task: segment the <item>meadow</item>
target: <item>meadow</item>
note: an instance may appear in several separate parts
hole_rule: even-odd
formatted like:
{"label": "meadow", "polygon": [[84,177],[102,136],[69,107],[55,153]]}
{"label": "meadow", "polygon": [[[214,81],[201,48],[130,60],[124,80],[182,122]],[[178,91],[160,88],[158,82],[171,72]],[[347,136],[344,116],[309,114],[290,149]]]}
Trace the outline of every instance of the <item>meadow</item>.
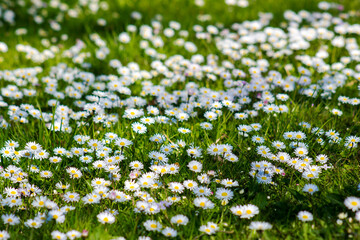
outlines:
{"label": "meadow", "polygon": [[93,239],[110,240],[137,239],[141,240],[160,239],[360,239],[360,46],[360,1],[346,0],[330,2],[313,0],[8,0],[1,0],[0,9],[0,239]]}

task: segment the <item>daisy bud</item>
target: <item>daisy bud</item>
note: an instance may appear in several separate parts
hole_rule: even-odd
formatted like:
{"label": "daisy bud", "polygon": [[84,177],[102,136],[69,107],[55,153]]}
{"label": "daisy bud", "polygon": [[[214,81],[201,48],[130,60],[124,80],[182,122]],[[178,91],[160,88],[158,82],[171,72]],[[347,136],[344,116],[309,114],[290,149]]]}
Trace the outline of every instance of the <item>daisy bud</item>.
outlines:
{"label": "daisy bud", "polygon": [[83,230],[82,233],[82,238],[87,238],[88,237],[88,233],[90,233],[86,230]]}

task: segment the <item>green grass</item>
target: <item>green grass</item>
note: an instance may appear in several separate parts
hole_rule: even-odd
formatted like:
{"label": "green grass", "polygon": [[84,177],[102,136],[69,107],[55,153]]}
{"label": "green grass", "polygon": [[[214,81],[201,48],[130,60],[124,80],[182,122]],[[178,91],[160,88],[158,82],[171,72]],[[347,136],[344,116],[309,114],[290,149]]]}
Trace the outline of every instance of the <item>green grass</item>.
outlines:
{"label": "green grass", "polygon": [[[209,197],[215,204],[214,210],[203,210],[193,205],[194,194],[187,189],[180,196],[185,198],[153,216],[134,212],[136,197],[126,203],[117,203],[105,198],[97,205],[84,205],[82,201],[66,204],[62,199],[63,191],[55,188],[57,182],[69,183],[71,187],[67,191],[80,193],[81,198],[92,191],[91,180],[97,177],[109,180],[109,173],[80,162],[78,157],[62,157],[63,161],[55,165],[46,160],[41,161],[23,158],[17,164],[2,156],[1,165],[4,169],[13,164],[28,172],[28,181],[42,189],[43,193],[60,206],[71,205],[77,208],[67,213],[65,223],[59,224],[51,219],[38,229],[32,229],[23,225],[25,221],[34,217],[38,212],[47,213],[46,209],[38,209],[31,206],[34,197],[23,197],[22,209],[0,206],[0,214],[13,213],[21,218],[21,223],[13,227],[0,222],[0,230],[7,230],[13,239],[50,239],[52,230],[64,232],[74,229],[79,231],[88,230],[88,239],[112,239],[121,235],[129,239],[136,239],[140,236],[148,236],[154,239],[166,238],[160,233],[146,231],[142,222],[151,219],[159,221],[162,225],[176,229],[179,239],[342,239],[352,238],[359,239],[360,226],[353,213],[345,207],[344,200],[350,196],[360,196],[357,186],[360,181],[359,148],[347,149],[341,144],[325,144],[321,146],[315,141],[316,137],[310,130],[299,126],[299,122],[308,122],[313,127],[319,127],[327,131],[332,129],[337,131],[344,140],[348,136],[360,135],[359,106],[338,105],[338,96],[359,97],[358,80],[349,76],[345,85],[336,89],[330,99],[306,97],[299,92],[300,86],[288,94],[290,99],[283,103],[276,99],[275,104],[285,104],[289,109],[289,113],[269,114],[260,111],[257,117],[241,120],[233,118],[235,113],[224,108],[221,116],[213,122],[213,130],[207,131],[200,127],[200,123],[206,121],[204,117],[205,109],[196,109],[198,116],[187,121],[170,124],[156,123],[147,127],[147,134],[137,134],[131,128],[131,124],[138,121],[122,118],[125,108],[106,109],[106,114],[115,113],[120,117],[118,122],[107,128],[93,121],[91,116],[84,120],[89,126],[78,126],[74,120],[70,121],[71,133],[53,131],[47,128],[44,121],[30,116],[27,124],[9,120],[8,107],[0,107],[0,114],[11,124],[7,129],[0,129],[0,149],[11,139],[20,143],[19,149],[24,149],[26,143],[34,141],[38,143],[53,156],[52,150],[57,147],[71,148],[79,146],[72,138],[78,134],[101,140],[107,132],[112,132],[123,138],[131,140],[134,144],[123,152],[126,159],[119,163],[121,177],[119,181],[113,182],[110,188],[124,191],[124,182],[129,179],[131,161],[138,160],[144,164],[144,171],[150,172],[151,160],[148,155],[150,151],[159,151],[161,145],[148,140],[155,134],[164,134],[167,138],[163,145],[182,139],[188,145],[170,155],[169,162],[180,164],[179,174],[162,176],[159,180],[163,183],[163,187],[147,190],[156,201],[162,201],[173,195],[167,187],[170,182],[182,182],[189,179],[196,180],[197,174],[189,170],[187,164],[193,159],[186,154],[186,149],[191,145],[202,148],[203,156],[197,160],[203,163],[203,172],[214,170],[218,174],[208,186],[215,192],[220,185],[214,180],[230,178],[239,182],[239,187],[232,188],[235,197],[225,206],[213,196]],[[259,12],[270,12],[274,15],[269,26],[280,27],[285,21],[283,14],[287,9],[296,12],[301,10],[318,11],[318,0],[261,0],[250,1],[248,8],[226,6],[223,1],[206,1],[204,8],[196,6],[192,0],[140,0],[136,1],[114,0],[108,2],[109,10],[91,14],[87,8],[75,20],[65,15],[59,32],[49,28],[49,20],[54,20],[60,11],[49,7],[43,24],[35,24],[27,11],[31,5],[30,0],[22,7],[17,5],[11,6],[16,15],[16,25],[6,24],[0,28],[3,38],[0,39],[9,46],[8,52],[1,54],[0,71],[39,66],[44,70],[37,75],[40,84],[33,85],[29,83],[22,88],[36,89],[36,96],[19,99],[3,98],[8,105],[30,104],[44,113],[54,113],[55,109],[47,105],[47,101],[54,98],[45,91],[46,84],[41,82],[41,78],[49,75],[50,69],[60,63],[66,63],[69,68],[77,68],[97,75],[119,75],[109,64],[109,59],[119,59],[124,66],[132,62],[138,63],[141,70],[150,71],[153,59],[138,47],[142,36],[130,33],[131,42],[125,45],[117,40],[119,33],[126,31],[127,25],[150,25],[158,13],[162,16],[162,25],[167,26],[170,21],[179,21],[182,30],[189,30],[189,36],[184,40],[195,42],[198,48],[197,54],[203,55],[214,54],[219,57],[219,64],[224,60],[230,61],[237,68],[247,72],[249,67],[221,53],[214,41],[198,40],[192,30],[195,23],[204,26],[221,23],[227,29],[235,23],[258,19]],[[289,140],[284,140],[283,134],[288,131],[302,131],[307,137],[303,142],[308,144],[309,156],[313,158],[320,154],[326,154],[333,168],[323,171],[318,178],[309,181],[301,177],[301,173],[283,163],[268,161],[285,170],[286,176],[274,176],[275,185],[258,183],[249,174],[252,162],[266,160],[256,153],[257,144],[250,140],[252,135],[263,136],[266,145],[276,152],[270,143],[277,140],[282,141],[288,146],[283,151],[294,156]],[[267,58],[263,50],[245,56],[256,60],[263,58],[269,59],[269,70],[279,71],[283,76],[292,75],[298,77],[302,75],[295,69],[302,64],[294,58],[305,53],[313,57],[321,45],[328,45],[329,56],[327,64],[338,62],[341,57],[348,54],[345,48],[336,49],[327,41],[312,41],[310,49],[295,51],[293,55],[276,59]],[[16,44],[30,45],[40,51],[46,50],[40,40],[56,38],[52,45],[58,47],[60,52],[53,58],[40,63],[34,63],[16,50]],[[86,70],[68,58],[62,57],[61,53],[75,45],[78,38],[87,45],[81,52],[88,52],[92,55],[84,60],[92,66]],[[219,76],[216,82],[187,76],[185,81],[166,87],[167,92],[185,89],[187,83],[196,82],[200,88],[206,87],[216,91],[227,90]],[[206,149],[213,143],[232,145],[234,154],[240,159],[235,164],[207,154]],[[232,214],[230,209],[234,205],[255,204],[261,212],[252,219],[242,219]],[[91,33],[98,33],[111,51],[104,61],[97,59],[94,54],[98,48],[89,37]],[[180,54],[189,60],[193,54],[166,41],[164,46],[155,50],[169,57]],[[107,209],[115,209],[119,211],[114,224],[101,225],[95,216]],[[242,137],[236,128],[241,124],[249,125],[258,122],[262,127],[259,132],[252,132],[249,137]],[[208,236],[199,232],[199,227],[210,221],[217,223],[221,229],[214,235]],[[266,221],[272,224],[272,230],[254,231],[247,229],[251,221]],[[50,170],[54,175],[49,179],[41,178],[38,173],[32,173],[28,171],[30,164],[36,164],[40,170]],[[170,221],[171,217],[178,214],[186,215],[190,222],[185,226],[175,226]],[[344,6],[344,12],[360,9],[360,1],[337,1]],[[296,216],[302,209],[314,214],[314,220],[308,223],[299,221]],[[79,179],[71,179],[65,170],[68,166],[81,169],[83,176]],[[306,182],[316,184],[320,191],[310,195],[301,191]],[[82,111],[69,96],[59,102],[77,112]],[[141,96],[142,86],[140,80],[129,86],[133,96]],[[7,187],[20,187],[18,183],[14,184],[8,179],[0,177],[0,192]],[[325,76],[309,67],[312,72],[311,80],[314,84]],[[155,96],[148,95],[143,97],[149,105],[157,105]],[[206,22],[198,22],[198,14],[209,14],[212,19]],[[340,212],[347,212],[348,216],[340,226],[337,222]],[[143,17],[140,21],[130,17],[132,11],[139,11]],[[28,34],[20,36],[14,34],[17,28],[27,28]],[[69,83],[59,80],[58,91],[64,92]],[[343,116],[333,116],[330,111],[333,107],[343,111]],[[346,22],[359,23],[359,11]],[[101,27],[96,24],[98,18],[107,19],[107,26]],[[150,81],[159,86],[164,77],[160,75]],[[0,78],[0,88],[15,84]],[[177,131],[181,127],[190,129],[192,133],[183,135]],[[285,71],[285,64],[293,64],[295,70]],[[285,92],[280,88],[270,90],[274,95]],[[252,103],[258,101],[255,93],[249,93]],[[353,61],[347,67],[355,70],[357,62]],[[115,151],[121,149],[112,143],[107,145]],[[358,35],[352,34],[345,37],[352,37],[360,44]],[[76,1],[66,1],[70,7],[76,7]],[[43,29],[47,36],[39,36],[38,30]],[[331,8],[330,13],[336,16],[340,12]],[[67,34],[69,39],[65,41],[61,40],[62,34]],[[88,95],[97,90],[90,86]],[[116,93],[123,100],[129,96]],[[247,105],[238,112],[253,108]],[[161,109],[161,115],[165,115],[165,109]],[[247,76],[244,81],[252,80]]]}

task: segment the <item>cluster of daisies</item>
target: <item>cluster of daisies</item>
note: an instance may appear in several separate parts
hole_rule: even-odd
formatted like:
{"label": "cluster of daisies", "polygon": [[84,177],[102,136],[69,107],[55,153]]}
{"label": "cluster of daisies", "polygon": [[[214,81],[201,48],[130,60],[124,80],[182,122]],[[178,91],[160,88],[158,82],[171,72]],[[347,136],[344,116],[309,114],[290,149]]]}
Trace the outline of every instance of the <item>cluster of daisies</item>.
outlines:
{"label": "cluster of daisies", "polygon": [[[60,44],[70,41],[65,33],[58,38],[47,38],[48,32],[40,31],[42,50],[21,42],[12,49],[32,63],[32,67],[4,70],[0,70],[0,130],[7,139],[0,144],[1,163],[0,167],[2,220],[5,226],[23,226],[27,229],[54,227],[50,238],[63,240],[88,237],[89,232],[80,229],[63,232],[56,228],[72,217],[72,211],[87,209],[96,212],[96,220],[102,225],[121,224],[120,211],[126,207],[143,220],[138,228],[154,237],[178,237],[196,214],[221,213],[221,218],[232,218],[247,224],[249,230],[261,231],[272,229],[272,224],[262,220],[261,207],[252,202],[240,200],[247,182],[275,187],[290,175],[296,175],[303,191],[311,197],[323,189],[314,183],[325,171],[334,168],[331,149],[341,150],[350,157],[358,148],[360,137],[348,132],[339,132],[322,123],[307,122],[288,118],[299,98],[310,109],[314,103],[320,102],[327,105],[328,118],[340,119],[347,110],[356,118],[359,111],[360,49],[356,39],[360,34],[360,25],[351,23],[353,12],[333,16],[327,10],[341,9],[341,5],[322,2],[318,5],[322,12],[310,12],[303,10],[297,13],[289,10],[284,13],[285,22],[279,27],[270,26],[272,14],[262,12],[257,20],[235,23],[230,26],[205,24],[210,17],[206,15],[199,16],[199,22],[188,31],[177,21],[163,22],[158,15],[150,24],[140,24],[142,16],[138,11],[130,15],[136,23],[127,25],[115,38],[117,49],[100,33],[91,33],[86,39],[74,41],[68,49]],[[52,0],[47,5],[40,0],[34,2],[27,12],[38,25],[46,24],[54,32],[64,31],[61,25],[84,14],[104,15],[96,20],[99,26],[106,26],[109,5],[106,1],[90,0],[79,1],[79,7],[72,7],[64,1]],[[28,7],[24,1],[6,1],[0,8],[0,25],[16,25],[14,6]],[[148,64],[122,61],[113,57],[115,52],[126,50],[129,46],[136,47]],[[214,235],[230,226],[225,221],[206,220],[197,229],[200,235]],[[344,199],[344,206],[354,212],[356,221],[360,221],[360,198],[353,196]],[[303,222],[314,221],[313,214],[305,209],[298,212],[296,217]],[[41,131],[38,138],[24,140],[21,136],[14,136],[22,131]],[[286,118],[290,125],[278,127],[267,123],[273,118]],[[91,69],[97,62],[107,67],[110,73],[96,74]],[[248,0],[225,0],[226,5],[244,7],[249,5]],[[203,54],[201,45],[204,41],[213,46],[216,53]],[[0,41],[0,54],[7,54],[10,43]],[[8,239],[12,233],[4,230],[0,232],[0,239]],[[27,36],[27,29],[17,28],[14,34]],[[348,213],[339,213],[338,225],[348,217]],[[43,65],[56,59],[62,60],[47,68]],[[178,54],[166,55],[166,49],[175,49]],[[352,86],[349,96],[345,96],[342,90]],[[328,108],[335,97],[337,108]],[[43,14],[50,7],[56,15]],[[333,50],[343,53],[340,57],[334,57]],[[200,7],[204,5],[204,1],[198,0],[194,3]],[[195,209],[193,215],[181,208]],[[247,153],[252,153],[257,157],[246,159]],[[22,217],[21,211],[26,209],[29,214]],[[226,174],[229,169],[238,173]],[[48,143],[55,140],[59,146]],[[138,239],[151,239],[148,235]],[[284,67],[276,64],[283,61]],[[316,49],[309,55],[309,49]],[[245,169],[244,162],[250,166]]]}

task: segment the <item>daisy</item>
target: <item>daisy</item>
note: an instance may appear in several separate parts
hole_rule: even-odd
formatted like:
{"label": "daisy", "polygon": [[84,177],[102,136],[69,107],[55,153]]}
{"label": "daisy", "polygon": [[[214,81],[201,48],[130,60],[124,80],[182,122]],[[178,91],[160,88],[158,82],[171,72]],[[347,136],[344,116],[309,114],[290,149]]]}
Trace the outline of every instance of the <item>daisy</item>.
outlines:
{"label": "daisy", "polygon": [[33,207],[45,207],[46,203],[50,200],[45,196],[40,196],[36,197],[33,201],[32,204]]}
{"label": "daisy", "polygon": [[179,214],[180,215],[173,216],[171,219],[171,223],[175,224],[179,226],[180,225],[187,225],[187,224],[189,221],[188,217],[187,217],[183,215]]}
{"label": "daisy", "polygon": [[66,234],[63,233],[57,230],[51,232],[52,239],[57,240],[66,240],[67,238]]}
{"label": "daisy", "polygon": [[168,158],[164,153],[162,153],[156,152],[154,159],[155,159],[163,163],[167,163],[169,159]]}
{"label": "daisy", "polygon": [[125,190],[134,191],[138,190],[139,189],[139,185],[136,183],[132,181],[126,180],[125,183]]}
{"label": "daisy", "polygon": [[357,143],[360,142],[360,138],[355,136],[349,136],[345,138],[345,141],[351,143],[349,142],[353,143]]}
{"label": "daisy", "polygon": [[42,226],[43,222],[36,219],[30,219],[26,221],[25,220],[24,224],[26,227],[33,228],[40,228]]}
{"label": "daisy", "polygon": [[200,127],[206,130],[212,130],[213,129],[213,125],[212,124],[207,122],[204,122],[200,124]]}
{"label": "daisy", "polygon": [[77,193],[68,192],[64,194],[63,198],[65,202],[78,202],[80,199],[80,195]]}
{"label": "daisy", "polygon": [[308,150],[305,148],[299,147],[295,149],[295,155],[297,155],[299,157],[303,157],[307,155],[308,154]]}
{"label": "daisy", "polygon": [[173,203],[181,201],[181,198],[178,196],[174,196],[176,195],[167,197],[166,201],[170,203]]}
{"label": "daisy", "polygon": [[10,238],[10,236],[7,231],[3,230],[1,231],[0,232],[0,239],[2,240],[6,240]]}
{"label": "daisy", "polygon": [[140,187],[145,188],[149,188],[154,184],[154,180],[152,179],[150,179],[142,177],[136,182],[138,183]]}
{"label": "daisy", "polygon": [[169,227],[166,227],[166,228],[162,230],[162,234],[167,237],[175,237],[177,236],[177,232],[176,230]]}
{"label": "daisy", "polygon": [[302,173],[302,177],[306,179],[313,179],[318,177],[318,173],[309,171],[307,170],[306,170]]}
{"label": "daisy", "polygon": [[249,125],[251,126],[251,128],[255,131],[257,132],[260,131],[261,127],[261,124],[259,123],[253,123]]}
{"label": "daisy", "polygon": [[354,197],[350,196],[352,197],[347,197],[344,202],[344,203],[346,207],[354,212],[359,210],[360,208],[360,198]]}
{"label": "daisy", "polygon": [[76,238],[80,238],[82,234],[78,231],[74,230],[71,230],[67,232],[66,235],[70,240],[74,240]]}
{"label": "daisy", "polygon": [[133,144],[132,141],[130,141],[124,138],[120,138],[116,140],[115,143],[117,146],[123,147],[127,147]]}
{"label": "daisy", "polygon": [[230,200],[232,199],[234,195],[232,191],[228,189],[223,188],[219,188],[216,190],[215,197],[221,200]]}
{"label": "daisy", "polygon": [[49,153],[44,150],[40,150],[42,151],[37,151],[39,152],[35,153],[35,157],[34,155],[35,158],[40,160],[45,159],[47,159],[49,157]]}
{"label": "daisy", "polygon": [[3,214],[1,217],[4,223],[4,224],[15,225],[19,224],[20,222],[20,218],[13,214]]}
{"label": "daisy", "polygon": [[214,156],[221,154],[221,150],[220,146],[216,144],[213,144],[209,146],[207,150],[208,154]]}
{"label": "daisy", "polygon": [[215,233],[215,230],[210,227],[211,226],[206,225],[202,225],[201,227],[200,225],[199,231],[204,233],[208,235],[211,235]]}
{"label": "daisy", "polygon": [[248,114],[246,113],[236,113],[234,117],[236,119],[242,119],[240,120],[247,119],[248,118]]}
{"label": "daisy", "polygon": [[212,193],[210,188],[203,186],[198,186],[200,187],[196,187],[193,189],[193,193],[197,196],[210,196],[211,194]]}
{"label": "daisy", "polygon": [[150,139],[150,141],[152,141],[158,143],[164,143],[162,142],[166,141],[166,136],[164,135],[158,134],[153,135]]}
{"label": "daisy", "polygon": [[[138,240],[151,240],[151,238],[147,236],[139,236]],[[120,238],[112,239],[115,240],[127,240],[123,237],[118,237]]]}
{"label": "daisy", "polygon": [[67,152],[65,148],[58,147],[53,150],[53,151],[55,155],[65,155],[66,151]]}
{"label": "daisy", "polygon": [[104,224],[106,223],[111,224],[115,222],[115,219],[114,215],[108,212],[102,212],[97,215],[97,218],[100,223]]}
{"label": "daisy", "polygon": [[18,198],[4,198],[2,204],[3,202],[3,205],[11,207],[17,206],[21,206],[23,203],[22,204],[22,199]]}
{"label": "daisy", "polygon": [[223,179],[221,182],[222,185],[226,187],[235,187],[239,186],[238,182],[236,181],[234,181],[230,179]]}
{"label": "daisy", "polygon": [[206,113],[205,111],[204,117],[209,120],[212,121],[217,119],[217,114],[215,112],[207,111]]}
{"label": "daisy", "polygon": [[239,125],[237,128],[240,132],[247,133],[252,131],[254,129],[250,126],[246,125]]}
{"label": "daisy", "polygon": [[198,186],[197,182],[196,182],[192,180],[186,180],[183,182],[183,186],[188,189],[192,190]]}
{"label": "daisy", "polygon": [[279,152],[277,155],[278,160],[281,162],[288,162],[290,159],[290,155],[288,153],[284,152]]}
{"label": "daisy", "polygon": [[[88,142],[88,146],[92,149],[94,150],[97,149],[101,149],[103,146],[102,142],[101,142],[98,140],[94,139],[90,139]],[[63,153],[66,154],[66,153],[67,152]]]}
{"label": "daisy", "polygon": [[236,155],[232,154],[226,154],[225,157],[225,159],[231,162],[238,162],[238,157]]}
{"label": "daisy", "polygon": [[182,193],[184,189],[184,186],[180,183],[176,182],[173,182],[169,183],[169,188],[172,192],[177,193]]}
{"label": "daisy", "polygon": [[143,223],[143,224],[147,231],[155,231],[160,232],[162,228],[162,225],[158,222],[154,220],[148,220]]}
{"label": "daisy", "polygon": [[131,197],[130,196],[125,194],[125,193],[119,191],[115,191],[115,197],[114,201],[117,202],[125,202],[131,200]]}
{"label": "daisy", "polygon": [[202,153],[201,154],[201,149],[197,147],[192,147],[188,149],[186,150],[188,151],[186,151],[188,155],[189,156],[194,158],[198,158],[201,157]]}
{"label": "daisy", "polygon": [[208,226],[215,231],[218,231],[219,229],[218,225],[216,223],[212,222],[208,222],[207,225]]}
{"label": "daisy", "polygon": [[325,131],[325,135],[329,138],[333,139],[337,137],[339,137],[340,134],[334,130],[332,129],[330,130],[326,132]]}
{"label": "daisy", "polygon": [[131,162],[130,162],[129,166],[133,169],[142,169],[144,165],[139,161],[133,161]]}
{"label": "daisy", "polygon": [[17,189],[13,188],[6,187],[4,191],[4,192],[7,196],[8,197],[18,197],[19,195],[19,193]]}
{"label": "daisy", "polygon": [[358,211],[357,213],[356,211],[355,218],[359,223],[360,221],[360,211]]}
{"label": "daisy", "polygon": [[159,213],[161,209],[159,204],[154,203],[152,204],[147,204],[147,205],[144,210],[145,213],[151,215],[153,215]]}
{"label": "daisy", "polygon": [[63,160],[59,157],[53,156],[55,157],[50,157],[49,160],[51,163],[59,163]]}
{"label": "daisy", "polygon": [[265,139],[261,137],[256,135],[257,136],[253,136],[251,140],[256,143],[264,143],[265,140],[263,140]]}
{"label": "daisy", "polygon": [[6,148],[2,148],[0,152],[1,152],[1,155],[5,158],[12,158],[14,155],[14,149],[10,147],[4,147]]}
{"label": "daisy", "polygon": [[238,205],[238,206],[231,207],[230,210],[234,215],[242,217],[241,216],[245,213],[245,209],[244,206],[242,206]]}
{"label": "daisy", "polygon": [[190,116],[186,113],[180,113],[176,115],[177,119],[182,122],[183,121],[187,121],[188,120]]}
{"label": "daisy", "polygon": [[134,132],[141,134],[142,134],[146,133],[147,129],[145,125],[137,122],[136,122],[131,125]]}
{"label": "daisy", "polygon": [[294,137],[294,132],[285,132],[283,135],[284,138],[287,139],[293,139]]}
{"label": "daisy", "polygon": [[328,161],[328,157],[326,155],[322,154],[321,154],[316,157],[316,161],[320,162],[321,163],[326,163]]}
{"label": "daisy", "polygon": [[214,208],[215,205],[207,198],[205,197],[199,197],[194,199],[194,205],[201,208],[206,209],[210,209]]}
{"label": "daisy", "polygon": [[85,204],[95,204],[100,202],[100,196],[96,194],[88,194],[82,198],[82,200],[84,203]]}
{"label": "daisy", "polygon": [[180,128],[179,127],[178,132],[185,134],[191,133],[191,130],[184,128]]}
{"label": "daisy", "polygon": [[88,140],[86,137],[86,136],[79,135],[75,135],[74,138],[74,139],[77,143],[82,145],[83,144]]}
{"label": "daisy", "polygon": [[188,166],[189,169],[194,172],[201,172],[202,168],[202,164],[200,162],[193,160],[194,161],[190,161],[187,166]]}
{"label": "daisy", "polygon": [[220,149],[222,153],[226,156],[227,154],[231,154],[232,149],[233,151],[233,146],[229,144],[222,144],[221,146],[220,144]]}
{"label": "daisy", "polygon": [[299,220],[303,221],[304,222],[311,221],[313,220],[313,216],[310,212],[306,211],[300,211],[297,216]]}
{"label": "daisy", "polygon": [[[105,167],[106,166],[106,162],[102,161],[98,160],[100,161],[96,161],[92,163],[92,166],[97,169],[100,169]],[[73,173],[71,172],[70,174],[75,174],[77,169],[75,170],[74,168],[73,172],[74,171]]]}
{"label": "daisy", "polygon": [[177,141],[177,145],[182,148],[186,146],[186,145],[185,141],[184,141],[180,139]]}
{"label": "daisy", "polygon": [[256,222],[251,222],[249,228],[249,229],[254,230],[267,230],[272,228],[272,225],[270,223],[266,222],[254,221]]}
{"label": "daisy", "polygon": [[243,206],[243,211],[244,211],[242,215],[239,217],[243,218],[247,218],[248,219],[253,217],[259,213],[259,208],[257,206],[250,204]]}
{"label": "daisy", "polygon": [[155,119],[151,117],[144,117],[140,119],[141,123],[145,124],[150,125],[155,123]]}
{"label": "daisy", "polygon": [[17,167],[13,165],[10,165],[4,170],[10,173],[11,174],[18,174],[21,170],[22,172],[21,168]]}
{"label": "daisy", "polygon": [[47,171],[42,171],[40,172],[40,176],[44,178],[51,178],[53,175],[51,171],[49,171],[45,170]]}
{"label": "daisy", "polygon": [[257,153],[263,157],[265,157],[272,152],[270,150],[268,147],[264,146],[260,146],[258,147],[257,148]]}
{"label": "daisy", "polygon": [[160,151],[164,153],[165,154],[171,154],[173,152],[173,148],[169,145],[165,145],[167,146],[162,146],[160,149]]}
{"label": "daisy", "polygon": [[33,153],[38,153],[36,152],[42,151],[42,149],[40,145],[35,142],[28,142],[25,147],[26,150]]}
{"label": "daisy", "polygon": [[320,190],[318,189],[317,185],[313,184],[305,184],[303,188],[303,191],[308,193],[312,195],[314,193]]}
{"label": "daisy", "polygon": [[340,110],[338,109],[335,109],[335,108],[331,110],[331,113],[334,115],[340,116],[344,113]]}
{"label": "daisy", "polygon": [[258,172],[258,174],[256,176],[257,182],[265,184],[270,184],[272,181],[272,175],[268,174],[266,174],[263,172]]}
{"label": "daisy", "polygon": [[159,113],[159,109],[153,106],[148,106],[147,108],[147,112],[150,114],[154,115],[158,115]]}
{"label": "daisy", "polygon": [[53,210],[49,211],[49,216],[50,216],[58,223],[63,223],[65,220],[65,215],[64,211],[63,211],[59,209],[57,210]]}
{"label": "daisy", "polygon": [[289,98],[290,97],[286,94],[277,94],[276,97],[278,100],[283,101],[287,101]]}

